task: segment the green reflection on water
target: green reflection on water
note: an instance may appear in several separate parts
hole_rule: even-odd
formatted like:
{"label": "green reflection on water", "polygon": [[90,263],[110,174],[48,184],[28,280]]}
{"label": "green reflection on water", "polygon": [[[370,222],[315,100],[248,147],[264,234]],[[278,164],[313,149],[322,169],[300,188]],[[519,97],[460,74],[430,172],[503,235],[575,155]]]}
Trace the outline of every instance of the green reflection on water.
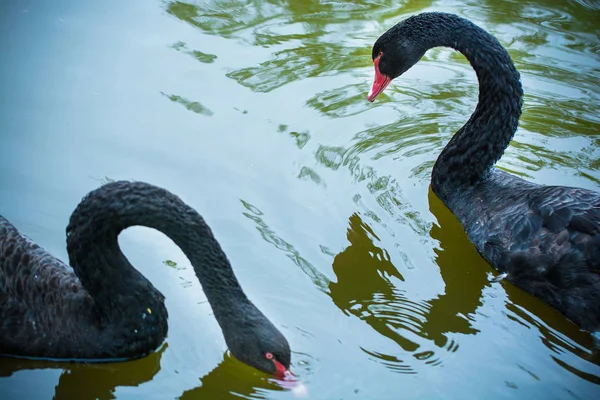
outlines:
{"label": "green reflection on water", "polygon": [[204,53],[200,51],[196,50],[187,50],[187,46],[186,43],[180,41],[172,45],[171,48],[191,55],[200,62],[209,64],[215,61],[217,57],[216,55]]}
{"label": "green reflection on water", "polygon": [[[165,343],[159,350],[141,359],[126,362],[91,364],[69,364],[46,361],[35,361],[0,357],[0,377],[8,376],[17,371],[24,369],[43,369],[52,368],[63,369],[55,389],[53,400],[83,399],[106,400],[115,399],[115,391],[117,387],[135,387],[151,380],[161,369],[161,358],[168,347]],[[242,397],[256,396],[269,391],[280,391],[284,389],[274,382],[266,375],[238,361],[227,352],[220,363],[207,374],[199,378],[199,384],[196,388],[186,390],[177,398],[189,400],[194,399],[238,399]]]}
{"label": "green reflection on water", "polygon": [[[322,35],[327,32],[326,28],[332,25],[345,23],[352,24],[357,21],[382,20],[399,14],[417,11],[429,6],[433,2],[426,0],[409,0],[401,1],[385,0],[376,2],[365,0],[354,1],[324,2],[317,0],[289,0],[285,1],[271,0],[264,1],[256,0],[214,0],[198,2],[185,2],[175,1],[167,3],[167,12],[207,33],[217,34],[224,37],[230,37],[244,30],[253,29],[254,44],[263,45],[279,44],[283,41]],[[301,34],[283,35],[269,30],[270,22],[283,18],[285,24],[302,23],[306,28]],[[351,36],[351,30],[345,31]]]}
{"label": "green reflection on water", "polygon": [[177,398],[182,400],[205,399],[228,399],[251,398],[264,398],[268,391],[280,391],[284,389],[268,378],[265,374],[261,373],[237,360],[227,352],[224,356],[223,360],[220,364],[207,374],[199,379],[201,381],[201,385],[185,391]]}
{"label": "green reflection on water", "polygon": [[[282,50],[273,54],[273,59],[265,62],[256,67],[249,67],[231,72],[226,75],[239,83],[257,92],[268,92],[291,82],[311,77],[336,74],[342,71],[355,69],[364,65],[365,56],[369,54],[369,50],[365,48],[348,50],[334,44],[310,43],[298,48]],[[328,57],[322,57],[325,53]]]}
{"label": "green reflection on water", "polygon": [[167,344],[163,344],[160,349],[141,359],[125,362],[92,364],[74,363],[59,363],[48,361],[36,361],[13,358],[0,357],[0,376],[9,376],[20,370],[49,369],[59,369],[63,370],[56,385],[53,399],[57,400],[78,399],[93,399],[104,400],[113,399],[115,389],[120,386],[137,386],[152,379],[160,370],[161,357],[167,348]]}
{"label": "green reflection on water", "polygon": [[160,93],[173,102],[183,105],[187,109],[197,114],[200,114],[206,116],[211,116],[214,114],[211,110],[204,106],[199,102],[195,101],[191,101],[183,97],[176,95],[169,95],[163,92]]}

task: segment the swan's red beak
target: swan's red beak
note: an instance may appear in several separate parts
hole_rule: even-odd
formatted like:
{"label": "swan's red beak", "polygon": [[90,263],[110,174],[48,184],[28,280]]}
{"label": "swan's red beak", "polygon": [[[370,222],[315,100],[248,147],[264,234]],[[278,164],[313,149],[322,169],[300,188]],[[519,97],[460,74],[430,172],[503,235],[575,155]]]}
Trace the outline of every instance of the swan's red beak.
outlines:
{"label": "swan's red beak", "polygon": [[391,81],[389,77],[380,73],[379,68],[379,63],[381,54],[374,59],[374,65],[375,75],[373,84],[371,89],[368,94],[367,101],[373,102],[376,97],[384,90]]}
{"label": "swan's red beak", "polygon": [[274,362],[276,369],[276,373],[275,371],[274,375],[276,378],[288,381],[295,381],[294,376],[292,372],[285,368],[285,366],[278,361],[277,360],[273,360],[273,364]]}
{"label": "swan's red beak", "polygon": [[306,386],[301,382],[297,381],[293,373],[287,369],[280,363],[276,360],[273,361],[276,367],[275,377],[280,380],[278,383],[280,386],[291,391],[296,397],[306,397],[308,394],[308,390]]}

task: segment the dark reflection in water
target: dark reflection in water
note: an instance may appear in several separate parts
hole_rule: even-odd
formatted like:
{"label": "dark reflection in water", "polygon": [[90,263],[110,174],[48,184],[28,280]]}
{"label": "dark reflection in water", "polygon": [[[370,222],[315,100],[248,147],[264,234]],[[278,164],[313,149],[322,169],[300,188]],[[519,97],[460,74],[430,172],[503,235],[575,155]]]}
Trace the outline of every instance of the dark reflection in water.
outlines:
{"label": "dark reflection in water", "polygon": [[[430,350],[423,350],[419,344],[407,337],[403,331],[422,336],[421,328],[425,320],[429,307],[427,303],[422,304],[410,301],[392,280],[401,281],[405,280],[391,262],[389,254],[374,244],[372,239],[379,240],[371,229],[363,222],[358,214],[353,214],[350,219],[347,235],[350,246],[334,257],[333,270],[338,280],[329,284],[329,294],[336,305],[347,315],[353,315],[364,321],[381,334],[393,340],[407,353],[412,353],[414,357],[427,363],[436,365],[441,362],[434,357],[434,352]],[[406,353],[400,356],[384,354],[362,347],[365,351],[393,370],[405,373],[416,373],[410,362],[402,360]]]}
{"label": "dark reflection in water", "polygon": [[[159,350],[143,358],[126,362],[89,364],[71,363],[60,363],[48,361],[38,361],[14,358],[0,357],[0,377],[8,377],[20,370],[63,369],[56,385],[53,399],[58,400],[76,399],[87,400],[104,400],[113,399],[115,389],[120,386],[137,386],[152,379],[159,372],[161,357],[168,346],[164,344]],[[21,392],[16,390],[12,394],[9,386],[7,393],[3,393],[6,399],[21,398],[15,394]]]}
{"label": "dark reflection in water", "polygon": [[[346,236],[351,245],[335,256],[332,268],[337,281],[330,281],[289,242],[279,236],[267,223],[263,212],[247,202],[242,202],[247,211],[243,214],[254,222],[263,239],[285,254],[310,277],[314,284],[330,296],[335,305],[347,315],[351,315],[365,322],[377,332],[398,344],[399,352],[385,353],[369,348],[368,344],[361,345],[364,351],[394,372],[414,374],[419,372],[419,365],[434,367],[444,363],[444,353],[461,351],[457,335],[474,335],[480,331],[473,326],[477,309],[483,305],[482,293],[490,284],[488,275],[494,271],[481,257],[469,241],[460,223],[435,195],[429,190],[429,209],[438,221],[430,225],[429,235],[439,243],[434,249],[435,260],[445,285],[443,293],[429,300],[417,302],[407,297],[401,286],[410,285],[391,261],[388,251],[376,245],[379,239],[370,226],[357,214],[351,215]],[[510,319],[540,331],[541,340],[557,357],[552,357],[561,367],[593,383],[599,383],[600,376],[579,370],[559,357],[564,351],[600,366],[598,355],[587,349],[593,348],[591,336],[570,323],[565,324],[564,317],[548,306],[507,282],[502,282],[510,300],[506,305]],[[377,215],[370,215],[368,219],[378,222]]]}
{"label": "dark reflection in water", "polygon": [[[392,263],[388,252],[373,243],[379,239],[357,213],[350,217],[347,238],[351,245],[335,256],[332,268],[338,280],[331,282],[324,276],[288,242],[277,235],[265,222],[262,211],[246,202],[242,202],[248,211],[244,215],[255,222],[257,228],[265,240],[283,252],[310,277],[314,284],[322,289],[327,285],[326,292],[337,306],[347,315],[352,315],[364,321],[380,334],[396,342],[403,352],[387,355],[371,349],[365,343],[363,350],[380,361],[392,370],[403,373],[416,373],[415,360],[433,366],[443,364],[442,357],[436,354],[436,346],[446,351],[455,352],[459,344],[448,337],[449,333],[473,334],[478,331],[470,326],[469,316],[479,306],[482,288],[488,282],[485,272],[489,267],[482,269],[483,261],[473,248],[470,252],[463,252],[464,241],[470,246],[460,225],[439,201],[437,205],[443,207],[454,226],[445,231],[436,225],[432,229],[432,236],[441,242],[441,250],[437,251],[439,264],[444,266],[442,275],[446,283],[446,294],[425,302],[416,302],[409,299],[401,288],[405,280],[398,270]],[[428,348],[415,340],[415,335],[433,342]],[[466,263],[458,268],[453,261],[458,254]],[[455,240],[457,234],[461,240]]]}
{"label": "dark reflection in water", "polygon": [[[410,339],[409,333],[431,341],[439,348],[453,352],[459,350],[459,344],[451,338],[452,334],[475,334],[479,332],[472,324],[476,317],[475,312],[482,304],[482,293],[485,287],[490,285],[488,274],[493,270],[481,257],[469,241],[460,223],[435,195],[429,190],[429,209],[438,221],[432,225],[430,235],[440,243],[434,251],[436,261],[445,284],[444,294],[425,302],[417,303],[407,298],[399,287],[408,283],[391,262],[388,252],[374,244],[374,240],[379,240],[370,227],[356,213],[350,217],[347,235],[350,246],[336,256],[332,267],[338,281],[329,283],[330,295],[335,304],[347,315],[353,315],[369,324],[373,329],[396,342],[404,352],[400,354],[384,354],[362,348],[369,354],[375,357],[392,370],[405,373],[418,373],[411,364],[405,360],[408,353],[430,365],[440,365],[444,358],[432,350],[423,350],[422,345]],[[551,358],[565,369],[591,382],[600,384],[600,376],[579,370],[559,357],[562,352],[566,351],[600,366],[598,353],[588,350],[594,348],[589,334],[582,332],[573,324],[566,324],[562,315],[509,283],[503,282],[510,300],[505,306],[512,314],[509,318],[523,325],[534,327],[540,332],[542,341],[555,355]]]}
{"label": "dark reflection in water", "polygon": [[[445,293],[433,299],[419,303],[409,300],[398,287],[408,284],[391,262],[387,251],[376,246],[373,241],[378,239],[369,226],[356,214],[351,216],[347,236],[350,246],[336,256],[332,266],[338,281],[330,283],[330,294],[335,304],[347,314],[352,314],[366,322],[381,334],[395,341],[406,352],[414,353],[414,359],[425,360],[426,364],[437,365],[442,363],[442,356],[435,356],[435,351],[423,349],[421,345],[409,339],[403,331],[431,340],[438,347],[452,352],[458,350],[459,344],[449,337],[450,333],[473,334],[478,332],[471,324],[471,315],[481,304],[482,289],[488,282],[485,271],[490,270],[467,240],[461,226],[438,199],[430,204],[431,210],[444,227],[434,224],[431,229],[431,236],[440,242],[439,248],[435,249],[436,257],[445,285]],[[382,363],[399,372],[416,372],[399,359],[403,357],[377,353],[364,349],[370,354],[381,359]]]}
{"label": "dark reflection in water", "polygon": [[279,391],[284,389],[263,374],[249,367],[235,359],[227,352],[224,356],[223,361],[211,371],[200,379],[202,385],[186,391],[177,398],[182,400],[205,399],[236,399],[243,398],[264,399],[268,397],[268,391]]}
{"label": "dark reflection in water", "polygon": [[[490,285],[487,273],[494,271],[475,250],[457,219],[429,189],[429,205],[438,222],[432,226],[431,236],[439,241],[440,249],[436,249],[436,261],[440,268],[440,272],[445,283],[445,294],[430,302],[432,306],[424,330],[429,330],[426,325],[439,324],[452,332],[465,332],[465,328],[473,333],[478,332],[470,327],[468,322],[477,308],[481,305],[481,296],[484,287]],[[505,306],[510,313],[509,318],[523,325],[534,328],[540,332],[542,342],[557,356],[566,351],[600,366],[600,355],[594,348],[592,337],[586,332],[580,331],[575,324],[565,322],[565,317],[539,300],[506,281],[501,281],[510,301]],[[552,359],[565,369],[591,382],[600,384],[600,376],[584,372],[553,356]],[[463,326],[457,330],[455,328],[456,324]],[[435,328],[433,332],[438,332],[440,328]]]}
{"label": "dark reflection in water", "polygon": [[[169,345],[164,344],[159,350],[141,359],[124,362],[112,363],[85,364],[73,363],[60,363],[48,361],[40,361],[0,357],[0,377],[9,377],[18,371],[52,369],[63,369],[55,388],[53,400],[68,400],[72,399],[91,400],[107,400],[115,398],[115,388],[120,387],[131,387],[138,386],[153,379],[160,370],[161,357]],[[280,391],[284,389],[270,378],[237,360],[227,352],[223,356],[223,361],[207,374],[199,379],[200,383],[198,387],[184,391],[178,398],[183,400],[200,399],[226,399],[253,398],[260,399],[267,398],[268,391]],[[2,399],[21,398],[15,393],[21,393],[15,389],[13,394],[10,387],[2,393]]]}
{"label": "dark reflection in water", "polygon": [[474,334],[479,331],[472,327],[473,314],[482,303],[482,291],[489,283],[486,272],[491,271],[491,267],[483,260],[474,247],[469,241],[463,228],[454,216],[436,196],[429,188],[429,209],[436,218],[437,223],[432,224],[430,235],[440,243],[434,250],[436,255],[435,260],[445,285],[444,294],[428,302],[432,305],[423,329],[432,340],[439,346],[445,346],[447,338],[444,332],[458,332],[468,334]]}

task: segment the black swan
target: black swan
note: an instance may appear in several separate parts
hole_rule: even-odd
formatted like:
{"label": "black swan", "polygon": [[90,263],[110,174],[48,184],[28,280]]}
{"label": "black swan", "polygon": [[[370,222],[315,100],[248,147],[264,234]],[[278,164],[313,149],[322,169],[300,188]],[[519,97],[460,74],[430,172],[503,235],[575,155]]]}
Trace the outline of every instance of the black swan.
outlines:
{"label": "black swan", "polygon": [[521,111],[523,93],[519,75],[508,53],[495,37],[468,20],[449,13],[429,12],[413,16],[397,24],[378,38],[371,51],[376,75],[367,99],[372,102],[393,79],[398,77],[418,62],[428,49],[439,46],[451,47],[464,55],[475,70],[479,84],[479,99],[475,110],[466,124],[459,129],[438,157],[432,172],[432,190],[456,216],[480,254],[509,281],[554,307],[583,329],[597,334],[600,329],[600,193],[580,188],[538,185],[494,168],[516,132]]}
{"label": "black swan", "polygon": [[166,190],[146,183],[121,181],[107,184],[89,193],[73,212],[67,230],[67,246],[71,267],[55,258],[17,231],[13,225],[0,215],[0,354],[4,355],[84,361],[115,361],[141,357],[155,350],[163,341],[167,332],[167,312],[162,294],[130,264],[119,248],[117,237],[126,228],[137,225],[154,228],[164,233],[180,247],[189,259],[208,299],[231,353],[242,362],[280,378],[290,378],[290,350],[287,340],[280,332],[246,296],[238,282],[226,256],[203,218],[176,196]]}

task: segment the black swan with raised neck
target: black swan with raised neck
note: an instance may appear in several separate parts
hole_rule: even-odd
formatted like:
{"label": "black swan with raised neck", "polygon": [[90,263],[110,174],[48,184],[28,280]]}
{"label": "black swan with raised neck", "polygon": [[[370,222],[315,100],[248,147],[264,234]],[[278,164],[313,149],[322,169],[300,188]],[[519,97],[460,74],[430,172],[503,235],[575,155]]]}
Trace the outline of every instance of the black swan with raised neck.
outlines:
{"label": "black swan with raised neck", "polygon": [[167,190],[146,183],[121,181],[107,184],[89,193],[73,212],[67,230],[67,247],[71,268],[22,235],[8,220],[0,216],[0,355],[84,361],[109,361],[139,358],[155,350],[166,337],[168,316],[163,295],[140,273],[131,265],[119,248],[117,237],[126,228],[138,225],[157,229],[174,241],[190,260],[223,333],[227,345],[234,357],[251,366],[280,378],[289,378],[290,348],[285,337],[246,296],[236,278],[227,258],[206,222],[197,212]]}
{"label": "black swan with raised neck", "polygon": [[428,49],[440,46],[450,47],[462,53],[474,68],[479,82],[479,97],[477,106],[467,123],[458,130],[440,154],[432,170],[432,190],[456,216],[480,254],[509,281],[552,306],[583,329],[597,334],[600,330],[600,193],[582,188],[538,185],[494,168],[516,132],[521,113],[523,93],[519,74],[508,53],[495,37],[468,20],[449,13],[432,12],[415,15],[397,24],[378,38],[371,51],[376,75],[367,99],[372,102],[393,79],[397,78],[418,62]]}

